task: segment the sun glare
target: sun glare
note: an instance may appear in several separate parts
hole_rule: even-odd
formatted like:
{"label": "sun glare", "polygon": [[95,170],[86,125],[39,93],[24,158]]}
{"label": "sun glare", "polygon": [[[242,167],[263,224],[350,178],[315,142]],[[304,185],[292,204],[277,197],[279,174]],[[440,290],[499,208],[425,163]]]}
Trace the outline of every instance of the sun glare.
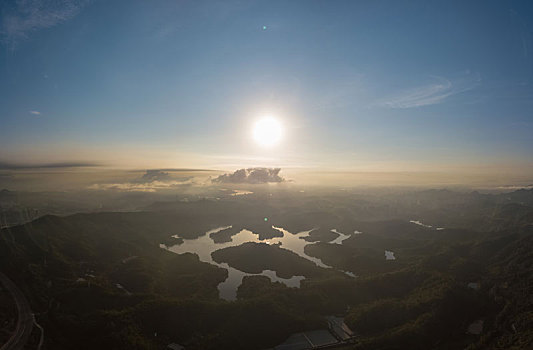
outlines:
{"label": "sun glare", "polygon": [[268,117],[258,120],[254,126],[253,133],[254,140],[260,145],[264,147],[268,147],[276,145],[281,140],[282,134],[282,128],[281,123],[277,120],[271,117]]}

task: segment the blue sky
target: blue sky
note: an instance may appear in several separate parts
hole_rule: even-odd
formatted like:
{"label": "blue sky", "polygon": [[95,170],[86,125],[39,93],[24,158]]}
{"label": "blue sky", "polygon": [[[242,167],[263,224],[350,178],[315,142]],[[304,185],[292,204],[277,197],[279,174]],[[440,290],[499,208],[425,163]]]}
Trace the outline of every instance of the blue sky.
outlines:
{"label": "blue sky", "polygon": [[[531,172],[533,143],[533,4],[529,1],[134,1],[105,1],[38,0],[2,2],[0,22],[0,162],[52,162],[75,161],[99,162],[111,166],[234,167],[254,165],[367,169],[460,169],[477,166],[499,169],[506,166]],[[250,139],[252,124],[264,114],[275,115],[285,127],[285,140],[276,147],[262,150]]]}

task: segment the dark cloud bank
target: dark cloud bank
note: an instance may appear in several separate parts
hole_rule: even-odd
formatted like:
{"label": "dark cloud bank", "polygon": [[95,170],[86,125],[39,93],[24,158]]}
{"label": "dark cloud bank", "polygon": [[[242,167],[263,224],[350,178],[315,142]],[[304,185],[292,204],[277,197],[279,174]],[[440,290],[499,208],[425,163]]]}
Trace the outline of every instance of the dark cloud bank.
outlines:
{"label": "dark cloud bank", "polygon": [[253,184],[276,183],[283,182],[286,180],[278,174],[282,168],[249,168],[247,169],[239,169],[232,173],[223,174],[212,180],[213,183],[244,183]]}
{"label": "dark cloud bank", "polygon": [[161,182],[173,180],[169,173],[161,170],[153,169],[155,170],[146,170],[146,173],[139,179],[135,182],[142,183],[148,183],[156,181],[163,181]]}

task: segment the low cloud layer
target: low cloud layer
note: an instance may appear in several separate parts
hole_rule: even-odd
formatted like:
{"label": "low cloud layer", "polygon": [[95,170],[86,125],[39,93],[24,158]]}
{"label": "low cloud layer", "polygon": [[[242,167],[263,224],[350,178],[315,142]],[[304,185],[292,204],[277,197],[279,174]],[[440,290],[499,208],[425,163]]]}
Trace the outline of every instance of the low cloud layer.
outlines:
{"label": "low cloud layer", "polygon": [[193,182],[193,176],[178,176],[180,177],[173,176],[168,172],[158,169],[154,169],[152,170],[147,170],[140,178],[120,183],[114,183],[94,184],[88,187],[91,189],[98,190],[138,191],[136,192],[155,192],[159,190],[165,190],[187,186],[190,186]]}
{"label": "low cloud layer", "polygon": [[279,175],[281,168],[250,168],[246,169],[239,169],[232,173],[223,174],[212,180],[213,183],[243,183],[254,184],[273,183],[277,183],[285,181],[285,179]]}
{"label": "low cloud layer", "polygon": [[145,183],[130,182],[120,183],[93,184],[87,188],[95,190],[114,190],[118,191],[139,192],[155,192],[159,190],[167,190],[189,186],[193,183],[187,180],[185,181],[170,181],[166,182],[156,181]]}

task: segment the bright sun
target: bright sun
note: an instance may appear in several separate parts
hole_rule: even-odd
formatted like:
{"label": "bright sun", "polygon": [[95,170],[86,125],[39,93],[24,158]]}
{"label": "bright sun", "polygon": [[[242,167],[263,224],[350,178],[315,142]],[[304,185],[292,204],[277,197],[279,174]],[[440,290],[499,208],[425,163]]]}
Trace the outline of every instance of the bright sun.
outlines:
{"label": "bright sun", "polygon": [[272,146],[276,144],[281,140],[282,134],[282,127],[281,123],[277,120],[271,117],[267,117],[257,121],[254,127],[253,132],[253,136],[256,142],[260,145],[266,147]]}

